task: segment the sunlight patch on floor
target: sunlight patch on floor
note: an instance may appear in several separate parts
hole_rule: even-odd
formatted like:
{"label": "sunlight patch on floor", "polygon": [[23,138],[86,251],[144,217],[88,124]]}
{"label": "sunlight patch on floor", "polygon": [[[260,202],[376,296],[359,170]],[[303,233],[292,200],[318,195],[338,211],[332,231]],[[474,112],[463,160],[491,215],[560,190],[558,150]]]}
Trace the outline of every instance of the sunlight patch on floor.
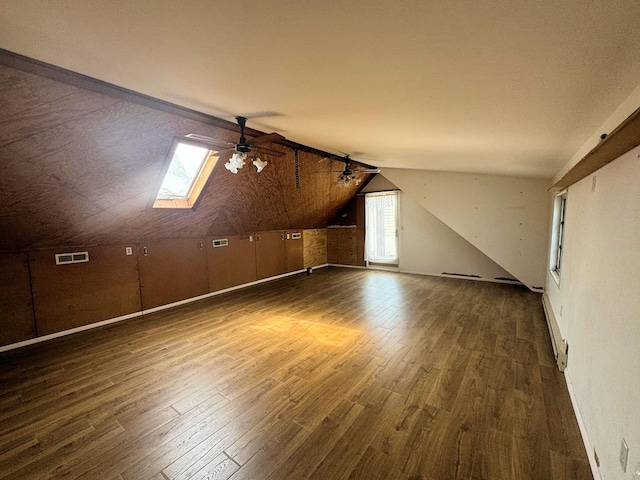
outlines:
{"label": "sunlight patch on floor", "polygon": [[274,317],[265,323],[251,326],[252,329],[289,336],[293,339],[306,338],[311,338],[318,343],[329,346],[340,347],[348,344],[361,335],[361,331],[357,329],[317,322],[302,320],[286,317]]}

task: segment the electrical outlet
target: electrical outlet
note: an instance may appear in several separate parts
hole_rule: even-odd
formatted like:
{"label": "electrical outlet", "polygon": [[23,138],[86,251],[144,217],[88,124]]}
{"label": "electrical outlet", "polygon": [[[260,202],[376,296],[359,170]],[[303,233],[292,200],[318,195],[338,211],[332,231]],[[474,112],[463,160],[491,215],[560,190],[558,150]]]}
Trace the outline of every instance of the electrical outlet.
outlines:
{"label": "electrical outlet", "polygon": [[132,247],[126,247],[126,255],[128,256],[132,255]]}
{"label": "electrical outlet", "polygon": [[628,471],[627,470],[628,456],[629,452],[629,448],[624,438],[622,440],[620,454],[620,463],[624,472]]}

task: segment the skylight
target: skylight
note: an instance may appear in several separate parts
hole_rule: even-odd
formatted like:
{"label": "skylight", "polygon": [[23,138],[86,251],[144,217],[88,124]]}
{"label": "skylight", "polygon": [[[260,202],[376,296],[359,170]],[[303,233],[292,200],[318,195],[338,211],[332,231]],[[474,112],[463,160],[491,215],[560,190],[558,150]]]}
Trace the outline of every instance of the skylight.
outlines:
{"label": "skylight", "polygon": [[197,200],[218,159],[217,152],[212,150],[208,147],[186,139],[175,139],[169,155],[170,161],[153,204],[153,208],[192,208]]}

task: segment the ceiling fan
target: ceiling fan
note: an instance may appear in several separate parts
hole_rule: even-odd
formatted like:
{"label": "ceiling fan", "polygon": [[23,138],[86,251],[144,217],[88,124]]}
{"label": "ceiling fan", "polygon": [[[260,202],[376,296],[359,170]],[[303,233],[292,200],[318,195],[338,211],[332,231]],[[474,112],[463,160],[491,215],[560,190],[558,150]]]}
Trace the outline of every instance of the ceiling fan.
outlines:
{"label": "ceiling fan", "polygon": [[341,173],[340,174],[337,179],[337,186],[341,187],[345,187],[351,185],[352,183],[356,185],[360,184],[361,180],[360,176],[356,176],[356,174],[375,174],[380,173],[380,170],[376,168],[364,168],[360,167],[352,168],[351,165],[352,159],[351,161],[350,155],[346,154],[344,161],[345,163],[345,167],[343,171],[335,170],[331,172]]}
{"label": "ceiling fan", "polygon": [[[247,155],[253,151],[276,157],[283,156],[283,152],[265,147],[263,144],[284,140],[285,137],[275,132],[248,139],[245,135],[245,130],[247,118],[242,116],[237,116],[236,120],[240,128],[240,137],[238,143],[230,142],[222,142],[216,139],[196,134],[188,134],[186,137],[209,144],[218,149],[221,156],[227,152],[225,151],[233,150],[233,154],[225,164],[225,168],[235,174],[244,166]],[[261,160],[257,155],[251,160],[258,172],[262,171],[268,162]]]}

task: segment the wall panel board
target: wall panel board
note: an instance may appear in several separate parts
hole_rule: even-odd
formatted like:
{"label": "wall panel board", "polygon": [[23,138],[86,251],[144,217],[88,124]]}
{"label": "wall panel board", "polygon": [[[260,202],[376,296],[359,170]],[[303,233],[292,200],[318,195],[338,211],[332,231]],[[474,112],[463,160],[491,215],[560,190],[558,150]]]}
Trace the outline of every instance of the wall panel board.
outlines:
{"label": "wall panel board", "polygon": [[[256,267],[256,246],[255,235],[230,235],[218,237],[211,237],[207,239],[207,254],[209,285],[209,291],[212,292],[239,285],[245,284],[257,280]],[[228,246],[213,247],[213,240],[223,238],[228,239]]]}
{"label": "wall panel board", "polygon": [[180,238],[140,243],[138,252],[140,269],[141,294],[143,309],[148,309],[209,293],[209,280],[207,264],[207,256],[204,239],[192,238],[186,239]]}
{"label": "wall panel board", "polygon": [[[286,258],[287,262],[286,271],[289,272],[304,269],[303,248],[303,230],[292,230],[287,232],[286,245]],[[293,234],[299,234],[301,238],[293,238]]]}
{"label": "wall panel board", "polygon": [[[125,255],[125,245],[85,247],[37,251],[30,254],[34,304],[38,335],[45,335],[136,312],[141,309],[138,279],[138,270],[135,252],[135,245],[130,245],[133,249],[133,255]],[[64,265],[55,265],[55,253],[67,253],[77,251],[88,251],[90,262]]]}
{"label": "wall panel board", "polygon": [[318,266],[328,263],[327,258],[327,229],[324,228],[320,229],[312,229],[304,230],[303,235],[303,267],[305,268]]}
{"label": "wall panel board", "polygon": [[19,342],[36,337],[36,332],[31,293],[30,280],[27,261],[27,253],[8,253],[0,255],[0,345],[4,345]]}
{"label": "wall panel board", "polygon": [[327,230],[327,244],[328,262],[333,264],[348,265],[362,265],[358,260],[358,229],[353,225],[348,227],[329,227]]}
{"label": "wall panel board", "polygon": [[256,253],[257,273],[258,279],[262,279],[286,273],[287,269],[286,244],[286,231],[264,231],[256,233]]}

